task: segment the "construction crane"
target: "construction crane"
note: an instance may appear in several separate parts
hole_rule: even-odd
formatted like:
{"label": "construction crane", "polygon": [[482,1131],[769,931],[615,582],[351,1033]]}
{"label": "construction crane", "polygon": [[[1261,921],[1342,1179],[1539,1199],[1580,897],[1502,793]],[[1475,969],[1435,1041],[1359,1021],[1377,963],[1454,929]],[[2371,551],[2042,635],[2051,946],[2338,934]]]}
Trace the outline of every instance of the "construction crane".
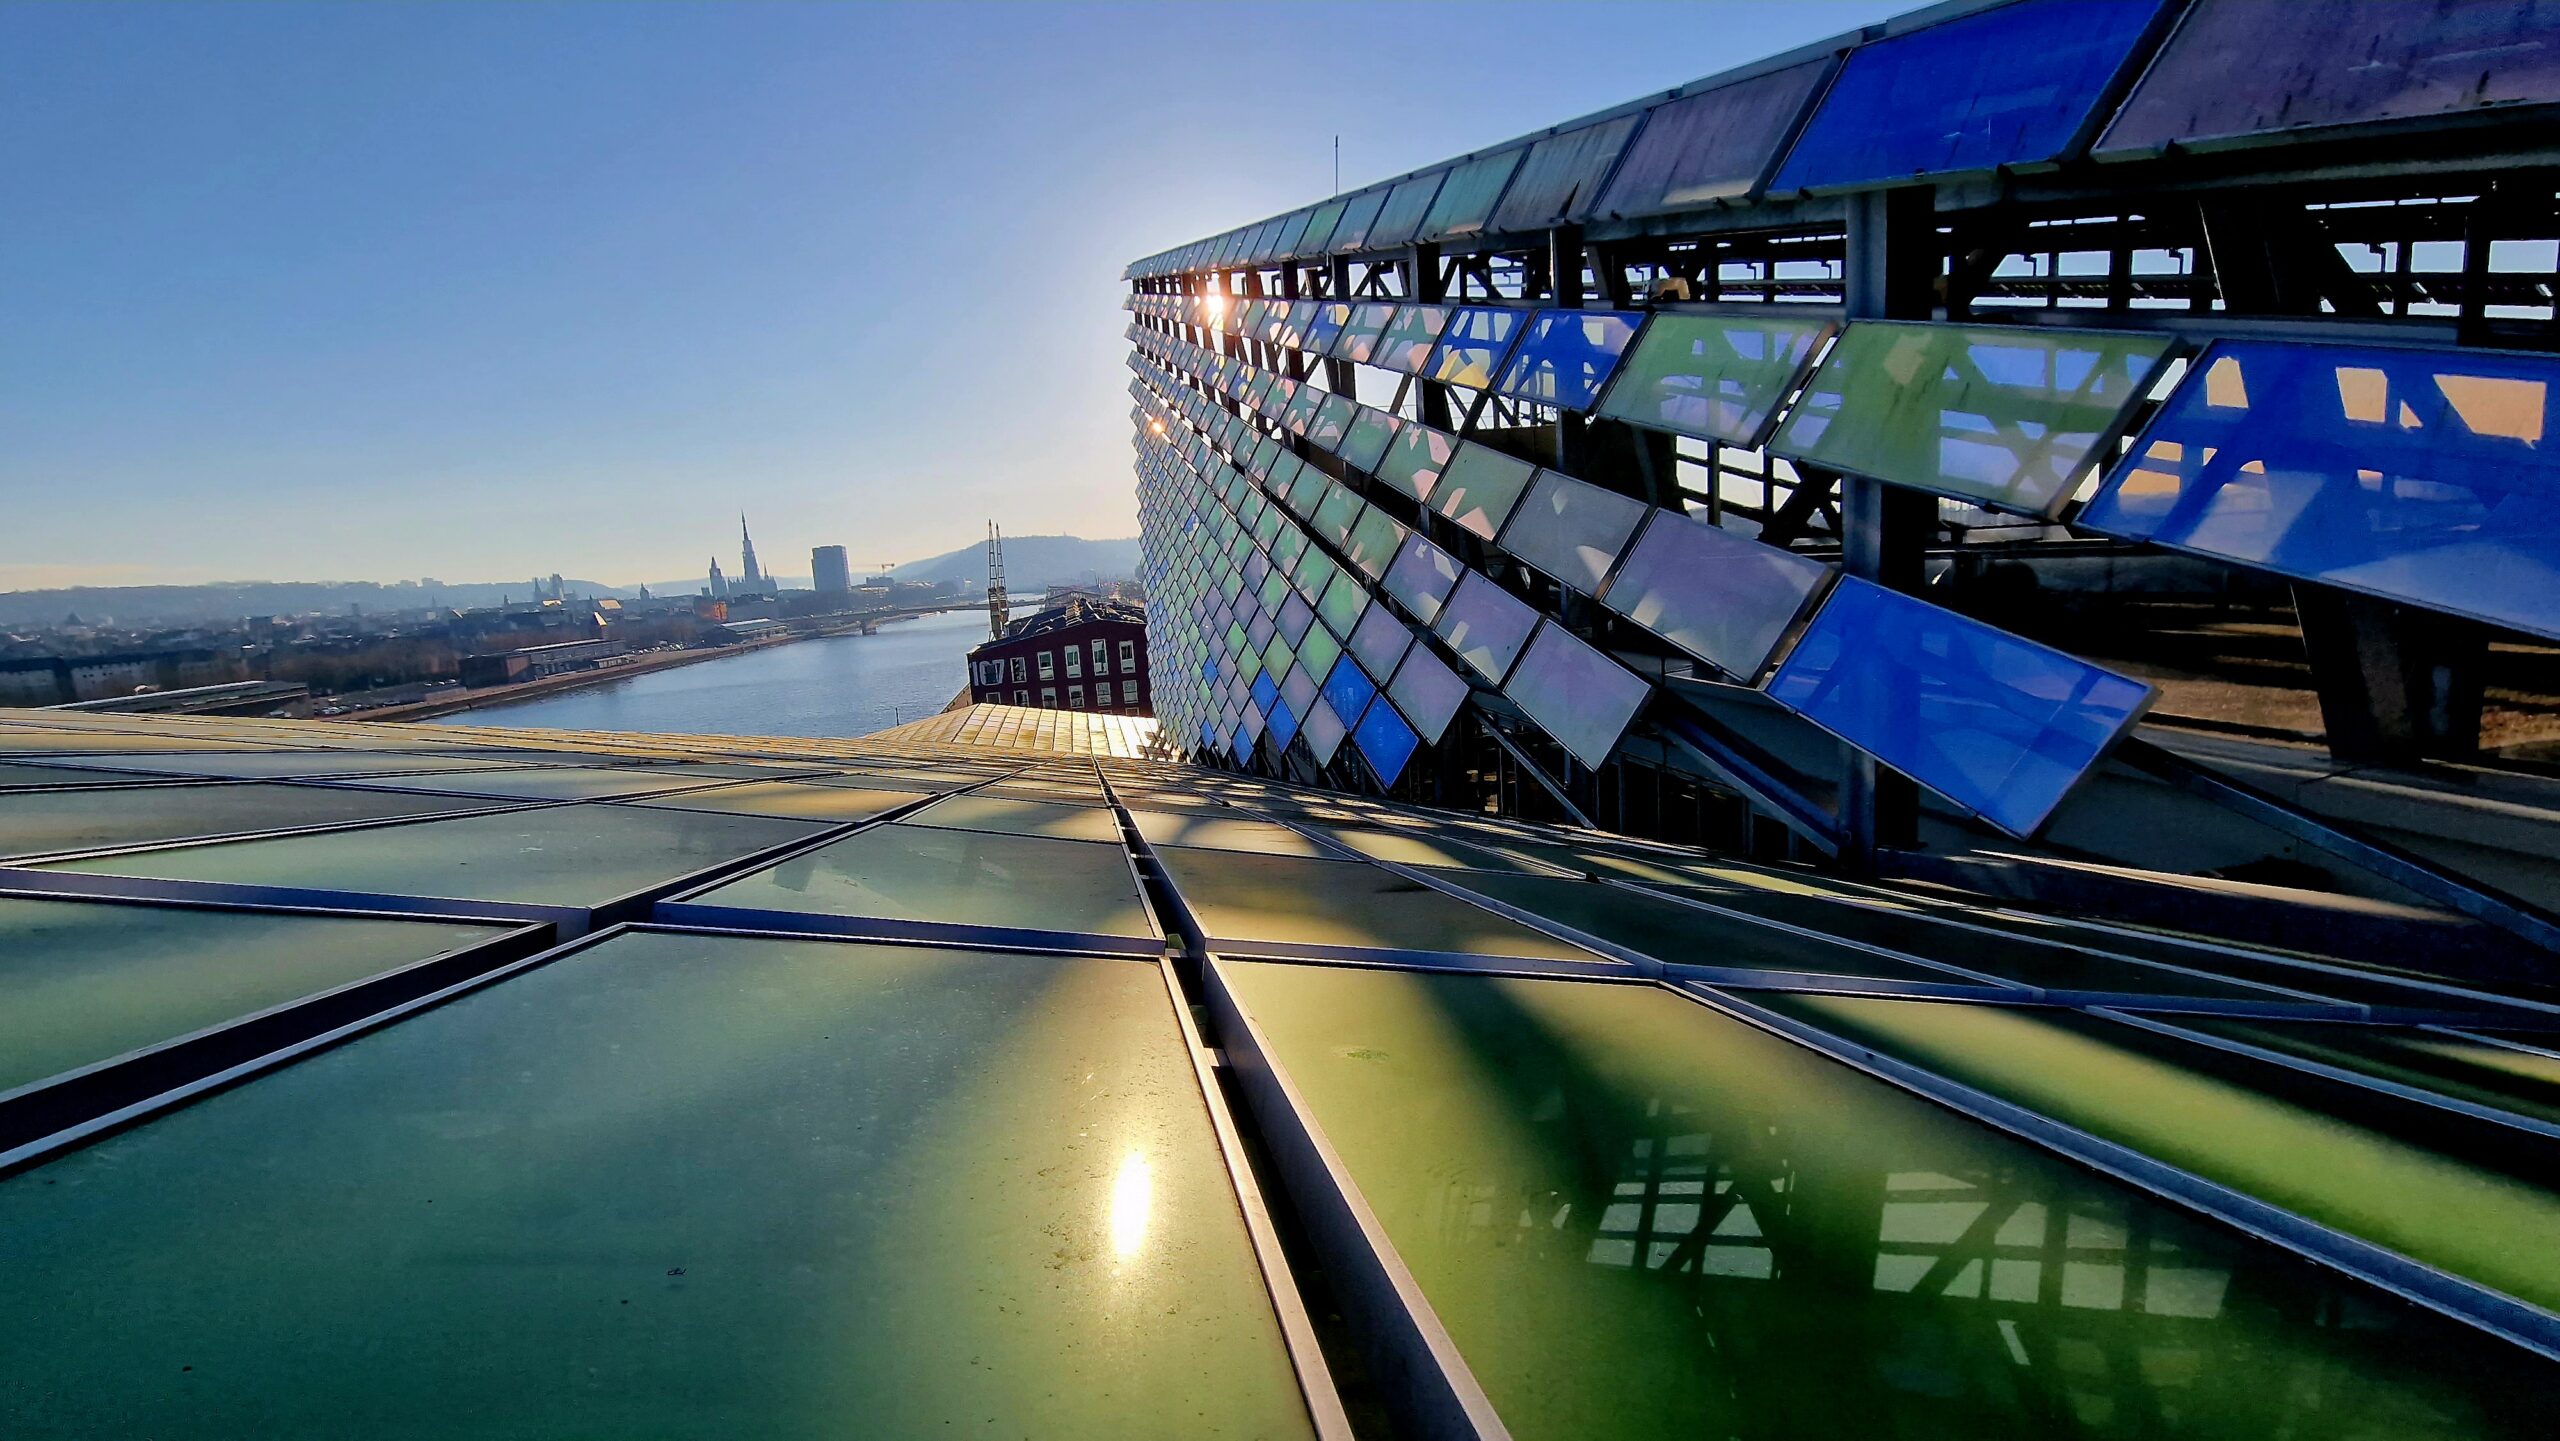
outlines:
{"label": "construction crane", "polygon": [[1002,552],[1000,528],[991,519],[988,523],[988,606],[990,621],[991,639],[1002,639],[1009,623],[1009,609]]}

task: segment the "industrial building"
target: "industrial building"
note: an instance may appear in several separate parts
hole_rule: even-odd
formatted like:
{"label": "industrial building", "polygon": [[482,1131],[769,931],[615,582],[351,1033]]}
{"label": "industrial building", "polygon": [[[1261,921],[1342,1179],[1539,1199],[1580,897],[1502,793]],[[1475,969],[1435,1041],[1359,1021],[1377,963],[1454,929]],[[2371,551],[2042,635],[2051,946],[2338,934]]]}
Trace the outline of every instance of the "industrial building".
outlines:
{"label": "industrial building", "polygon": [[972,649],[968,657],[971,699],[981,703],[1144,716],[1153,714],[1145,613],[1127,602],[1076,596],[1030,616],[1008,621],[1001,636]]}

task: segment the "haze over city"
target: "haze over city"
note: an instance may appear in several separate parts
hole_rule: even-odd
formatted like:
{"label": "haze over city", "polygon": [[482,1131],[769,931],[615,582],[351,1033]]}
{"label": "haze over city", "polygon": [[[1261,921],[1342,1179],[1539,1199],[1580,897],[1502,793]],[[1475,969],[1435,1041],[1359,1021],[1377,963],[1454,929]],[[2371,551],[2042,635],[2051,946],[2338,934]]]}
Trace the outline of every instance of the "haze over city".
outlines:
{"label": "haze over city", "polygon": [[[1889,3],[1305,7],[1247,37],[1202,6],[0,6],[0,422],[0,589],[244,579],[496,579],[561,572],[620,586],[701,573],[707,552],[731,550],[742,504],[775,557],[842,542],[865,564],[916,559],[970,543],[991,515],[1015,532],[1133,535],[1119,329],[1127,259],[1330,191],[1337,129],[1347,186],[1886,16]],[[1232,109],[1211,129],[1195,113],[1241,69],[1286,80],[1290,103]],[[1461,24],[1480,72],[1536,74],[1536,85],[1486,85],[1413,60]]]}

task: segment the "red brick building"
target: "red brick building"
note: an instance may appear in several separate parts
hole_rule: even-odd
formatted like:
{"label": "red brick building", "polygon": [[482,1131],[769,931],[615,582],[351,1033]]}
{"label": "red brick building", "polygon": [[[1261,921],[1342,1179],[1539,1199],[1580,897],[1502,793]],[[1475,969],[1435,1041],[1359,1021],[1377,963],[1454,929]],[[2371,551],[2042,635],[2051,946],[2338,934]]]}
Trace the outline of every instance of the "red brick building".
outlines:
{"label": "red brick building", "polygon": [[1137,715],[1154,714],[1143,610],[1127,602],[1079,597],[1012,623],[1005,636],[974,648],[968,659],[972,702]]}

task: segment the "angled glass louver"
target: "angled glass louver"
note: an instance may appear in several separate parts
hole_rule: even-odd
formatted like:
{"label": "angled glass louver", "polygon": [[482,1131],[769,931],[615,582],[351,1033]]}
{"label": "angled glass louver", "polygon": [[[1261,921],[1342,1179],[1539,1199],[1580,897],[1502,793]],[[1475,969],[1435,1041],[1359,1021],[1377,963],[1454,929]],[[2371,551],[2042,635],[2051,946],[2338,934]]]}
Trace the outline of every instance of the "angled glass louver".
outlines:
{"label": "angled glass louver", "polygon": [[1394,428],[1393,437],[1371,472],[1378,480],[1413,500],[1428,502],[1459,449],[1457,438],[1416,421],[1399,421]]}
{"label": "angled glass louver", "polygon": [[1587,767],[1603,765],[1651,691],[1649,684],[1550,619],[1542,621],[1503,688],[1503,694]]}
{"label": "angled glass louver", "polygon": [[1383,588],[1425,625],[1433,622],[1465,568],[1453,557],[1419,533],[1408,536],[1383,580]]}
{"label": "angled glass louver", "polygon": [[1640,312],[1585,310],[1548,310],[1539,312],[1524,330],[1496,388],[1501,395],[1573,411],[1588,411],[1619,364],[1620,358],[1646,317]]}
{"label": "angled glass louver", "polygon": [[1343,212],[1327,242],[1327,249],[1337,253],[1356,251],[1367,244],[1370,232],[1390,192],[1385,188],[1378,188],[1350,198],[1344,203]]}
{"label": "angled glass louver", "polygon": [[1496,233],[1539,231],[1585,218],[1595,207],[1601,186],[1638,125],[1639,115],[1625,115],[1541,139],[1530,146],[1487,228]]}
{"label": "angled glass louver", "polygon": [[1423,374],[1441,383],[1482,390],[1492,387],[1522,327],[1525,313],[1516,309],[1464,306],[1454,308]]}
{"label": "angled glass louver", "polygon": [[1649,509],[1642,502],[1548,470],[1540,470],[1499,537],[1499,546],[1565,586],[1587,595],[1597,595]]}
{"label": "angled glass louver", "polygon": [[1457,657],[1495,685],[1502,684],[1540,618],[1535,610],[1479,572],[1466,571],[1431,624]]}
{"label": "angled glass louver", "polygon": [[1861,321],[1845,329],[1769,445],[1789,457],[1999,509],[2047,519],[2057,514],[2149,389],[2177,342],[2164,335]]}
{"label": "angled glass louver", "polygon": [[1833,189],[1931,175],[2046,165],[2066,157],[2100,119],[2093,113],[2161,8],[2159,0],[2018,0],[1854,47],[1770,186],[1773,192]]}
{"label": "angled glass louver", "polygon": [[[1489,541],[1497,534],[1528,487],[1537,467],[1473,441],[1461,442],[1435,483],[1422,498],[1431,508],[1472,534]],[[1407,435],[1421,427],[1407,427]]]}
{"label": "angled glass louver", "polygon": [[1783,638],[1830,575],[1832,568],[1811,558],[1754,541],[1670,511],[1656,509],[1600,600],[1602,604],[1690,655],[1747,684],[1759,676]]}
{"label": "angled glass louver", "polygon": [[1856,578],[1842,578],[1768,686],[1772,699],[2010,834],[2031,837],[2068,792],[2150,703],[2151,687],[2057,651]]}
{"label": "angled glass louver", "polygon": [[1370,703],[1353,729],[1352,736],[1355,746],[1382,786],[1392,786],[1400,777],[1420,743],[1418,734],[1383,694],[1379,694]]}
{"label": "angled glass louver", "polygon": [[2560,465],[2552,444],[2560,429],[2560,359],[2529,355],[2260,341],[2220,341],[2202,355],[2126,452],[2077,523],[2088,528],[2548,636],[2560,636]]}
{"label": "angled glass louver", "polygon": [[1525,151],[1515,148],[1472,159],[1449,170],[1414,238],[1424,241],[1437,241],[1472,236],[1483,231]]}
{"label": "angled glass louver", "polygon": [[1364,302],[1355,306],[1328,351],[1331,357],[1358,362],[1371,362],[1374,349],[1397,311],[1396,305],[1379,302]]}
{"label": "angled glass louver", "polygon": [[1447,172],[1444,168],[1409,178],[1392,186],[1365,238],[1363,249],[1380,249],[1410,243],[1427,214]]}
{"label": "angled glass louver", "polygon": [[1426,645],[1412,645],[1386,687],[1388,697],[1426,743],[1437,744],[1467,699],[1471,688],[1462,676],[1437,658]]}
{"label": "angled glass louver", "polygon": [[1386,412],[1362,405],[1356,412],[1347,428],[1338,452],[1346,464],[1365,472],[1375,473],[1388,448],[1394,442],[1400,421]]}
{"label": "angled glass louver", "polygon": [[1657,313],[1619,365],[1598,409],[1602,416],[1645,427],[1752,448],[1764,445],[1785,398],[1800,386],[1822,346],[1837,330],[1831,321],[1795,317],[1748,318],[1698,314]]}
{"label": "angled glass louver", "polygon": [[1370,351],[1369,362],[1385,369],[1421,375],[1428,370],[1442,334],[1450,322],[1453,308],[1441,305],[1406,304],[1398,307]]}

